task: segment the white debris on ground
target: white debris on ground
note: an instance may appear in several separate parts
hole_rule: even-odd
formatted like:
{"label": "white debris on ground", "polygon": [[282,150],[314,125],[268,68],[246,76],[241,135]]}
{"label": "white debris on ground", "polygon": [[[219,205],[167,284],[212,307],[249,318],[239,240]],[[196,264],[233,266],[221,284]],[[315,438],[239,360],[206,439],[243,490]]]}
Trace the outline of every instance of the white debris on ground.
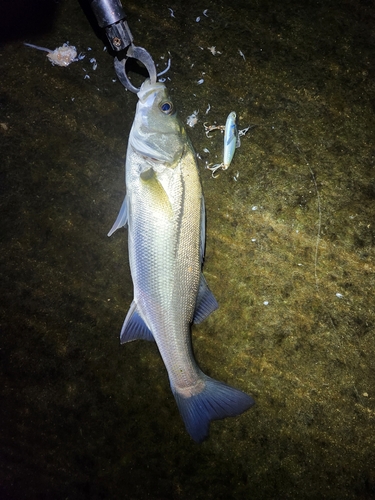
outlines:
{"label": "white debris on ground", "polygon": [[27,46],[39,50],[47,52],[47,57],[52,64],[52,65],[56,65],[66,67],[73,62],[81,60],[86,56],[82,53],[77,56],[77,51],[75,46],[69,44],[69,42],[65,42],[62,46],[55,49],[56,50],[51,50],[47,48],[27,43],[23,43]]}
{"label": "white debris on ground", "polygon": [[216,51],[216,46],[210,46],[212,47],[207,47],[207,48],[212,54],[213,55],[215,56],[216,54],[220,54],[219,55],[223,53],[221,52],[217,50]]}
{"label": "white debris on ground", "polygon": [[97,62],[95,58],[91,58],[90,61],[90,62],[92,65],[92,69],[95,71],[97,68]]}
{"label": "white debris on ground", "polygon": [[186,122],[188,126],[192,128],[197,124],[198,120],[198,118],[199,110],[195,110],[190,116],[189,115]]}
{"label": "white debris on ground", "polygon": [[65,67],[69,65],[73,62],[77,60],[77,51],[75,46],[71,46],[67,43],[64,43],[63,46],[57,48],[53,51],[48,53],[47,57],[53,65],[56,65]]}

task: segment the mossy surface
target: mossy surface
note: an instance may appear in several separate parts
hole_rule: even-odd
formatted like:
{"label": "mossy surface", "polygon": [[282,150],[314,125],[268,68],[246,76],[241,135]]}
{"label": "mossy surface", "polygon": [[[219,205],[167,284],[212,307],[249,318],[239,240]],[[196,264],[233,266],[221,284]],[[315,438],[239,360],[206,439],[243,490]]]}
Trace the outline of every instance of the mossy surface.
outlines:
{"label": "mossy surface", "polygon": [[[136,44],[146,47],[163,70],[170,52],[172,67],[165,77],[182,121],[198,109],[198,125],[186,129],[198,154],[207,212],[207,235],[205,276],[221,307],[191,333],[198,363],[207,374],[236,386],[253,395],[258,405],[240,417],[212,423],[209,440],[198,446],[187,435],[168,385],[167,375],[155,345],[143,341],[119,346],[119,329],[133,297],[124,230],[106,238],[124,196],[124,159],[137,99],[116,81],[111,58],[88,22],[78,2],[68,0],[58,5],[48,24],[32,33],[19,23],[20,33],[3,41],[0,51],[1,85],[0,93],[1,301],[0,497],[6,499],[246,499],[375,499],[375,293],[375,230],[374,5],[365,1],[208,2],[124,3]],[[251,126],[228,169],[214,179],[204,165],[220,161],[223,147],[220,131],[205,137],[203,122],[224,124],[229,111],[237,112],[240,129]],[[67,68],[53,67],[43,53],[23,46],[23,40],[53,49],[68,40],[87,56]],[[94,56],[99,67],[94,71],[89,60]]]}

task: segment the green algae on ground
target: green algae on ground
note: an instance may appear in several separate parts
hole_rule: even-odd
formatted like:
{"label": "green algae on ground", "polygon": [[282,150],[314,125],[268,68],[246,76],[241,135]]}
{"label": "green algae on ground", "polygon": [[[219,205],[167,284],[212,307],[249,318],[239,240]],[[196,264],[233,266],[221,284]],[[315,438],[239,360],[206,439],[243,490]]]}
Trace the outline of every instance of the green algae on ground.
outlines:
{"label": "green algae on ground", "polygon": [[[221,307],[202,324],[193,328],[193,344],[200,364],[205,372],[253,394],[258,406],[240,417],[212,423],[210,438],[198,448],[186,434],[168,386],[167,377],[155,345],[141,342],[119,347],[118,332],[133,296],[126,251],[126,233],[110,240],[106,237],[123,198],[123,162],[136,99],[115,82],[112,62],[75,1],[62,4],[52,31],[28,41],[51,47],[68,40],[81,51],[90,46],[99,66],[94,73],[87,59],[64,69],[53,67],[37,52],[26,52],[20,41],[5,44],[1,49],[2,89],[0,96],[1,150],[2,241],[1,364],[2,381],[0,490],[4,498],[174,498],[178,499],[259,498],[372,498],[375,492],[374,443],[375,392],[374,333],[374,217],[375,213],[374,150],[373,24],[375,12],[370,2],[283,2],[190,3],[125,5],[137,44],[146,47],[163,68],[170,49],[173,61],[167,82],[183,122],[197,108],[199,123],[187,131],[199,155],[207,212],[207,239],[205,275]],[[204,166],[222,155],[221,137],[206,138],[202,122],[223,123],[230,110],[237,111],[240,127],[255,125],[243,139],[229,169],[214,180]]]}

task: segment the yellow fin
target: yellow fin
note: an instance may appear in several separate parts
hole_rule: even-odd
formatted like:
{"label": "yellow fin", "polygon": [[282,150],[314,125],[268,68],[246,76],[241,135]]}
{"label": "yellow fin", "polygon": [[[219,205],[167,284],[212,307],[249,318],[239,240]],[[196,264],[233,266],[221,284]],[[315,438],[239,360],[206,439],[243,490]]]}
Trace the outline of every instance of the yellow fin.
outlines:
{"label": "yellow fin", "polygon": [[148,197],[150,205],[153,209],[157,211],[162,211],[165,215],[173,216],[173,212],[171,203],[167,194],[165,190],[160,182],[157,177],[157,174],[152,167],[147,170],[141,173],[140,176],[142,184],[146,191],[146,196]]}

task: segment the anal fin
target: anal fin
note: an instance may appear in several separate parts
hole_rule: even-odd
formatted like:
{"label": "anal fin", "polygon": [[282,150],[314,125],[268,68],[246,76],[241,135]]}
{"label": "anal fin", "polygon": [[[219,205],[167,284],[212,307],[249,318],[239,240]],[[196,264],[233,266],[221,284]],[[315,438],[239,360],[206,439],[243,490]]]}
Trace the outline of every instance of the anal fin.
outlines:
{"label": "anal fin", "polygon": [[218,304],[213,294],[210,290],[206,281],[203,274],[201,272],[199,288],[196,302],[196,306],[193,318],[193,323],[197,324],[201,322],[209,316],[212,312],[218,308]]}
{"label": "anal fin", "polygon": [[129,310],[123,324],[120,335],[120,342],[124,343],[140,339],[151,341],[155,341],[152,333],[143,320],[137,310],[137,305],[133,299],[133,301]]}

